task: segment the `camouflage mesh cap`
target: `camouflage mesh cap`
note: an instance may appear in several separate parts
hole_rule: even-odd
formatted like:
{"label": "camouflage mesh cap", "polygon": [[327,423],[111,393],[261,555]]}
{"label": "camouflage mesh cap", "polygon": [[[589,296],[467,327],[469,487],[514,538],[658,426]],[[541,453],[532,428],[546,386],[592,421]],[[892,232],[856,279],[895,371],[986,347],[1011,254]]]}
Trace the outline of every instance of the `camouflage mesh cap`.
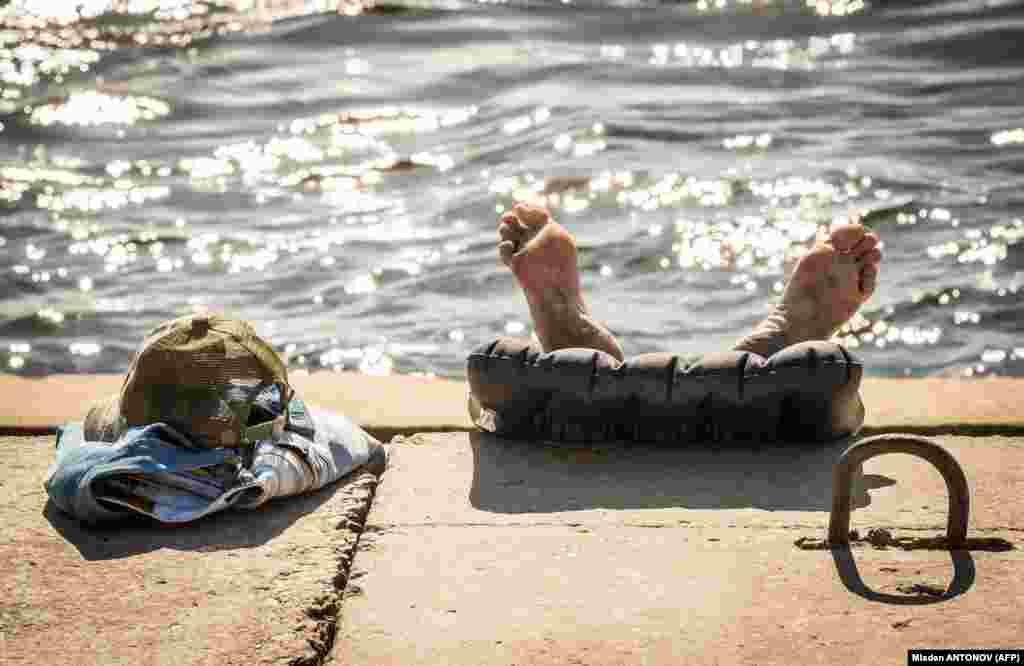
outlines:
{"label": "camouflage mesh cap", "polygon": [[[160,422],[167,423],[189,436],[197,445],[210,448],[243,446],[279,435],[286,425],[289,401],[294,394],[287,380],[286,367],[271,346],[259,337],[248,323],[213,314],[190,315],[163,323],[147,335],[133,360],[120,393],[96,405],[88,413],[84,423],[85,439],[92,441],[114,441],[129,427]],[[259,408],[271,393],[281,408],[273,413]]]}

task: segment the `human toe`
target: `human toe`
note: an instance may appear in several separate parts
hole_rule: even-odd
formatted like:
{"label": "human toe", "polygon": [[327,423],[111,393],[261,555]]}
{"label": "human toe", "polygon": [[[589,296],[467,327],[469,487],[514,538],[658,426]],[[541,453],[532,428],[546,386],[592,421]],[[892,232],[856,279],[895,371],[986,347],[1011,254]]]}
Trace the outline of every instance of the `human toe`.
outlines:
{"label": "human toe", "polygon": [[520,202],[515,205],[513,209],[519,220],[526,226],[535,228],[544,225],[549,221],[550,217],[549,213],[546,208],[525,203]]}
{"label": "human toe", "polygon": [[865,298],[871,296],[876,288],[879,269],[877,264],[870,264],[863,267],[860,273],[860,289]]}
{"label": "human toe", "polygon": [[850,253],[865,238],[866,230],[864,226],[858,223],[847,223],[834,227],[831,231],[830,236],[830,240],[834,248],[842,253]]}
{"label": "human toe", "polygon": [[856,259],[858,263],[865,265],[875,265],[879,264],[882,258],[881,250],[877,248],[874,248],[866,252],[857,255]]}
{"label": "human toe", "polygon": [[870,251],[879,246],[880,242],[878,236],[875,232],[867,231],[862,238],[853,249],[852,252],[859,258]]}
{"label": "human toe", "polygon": [[508,240],[503,240],[498,245],[499,256],[504,263],[510,264],[513,259],[518,248],[517,244]]}
{"label": "human toe", "polygon": [[501,218],[498,230],[499,236],[504,240],[509,240],[515,242],[522,242],[529,235],[529,230],[515,214],[507,214]]}

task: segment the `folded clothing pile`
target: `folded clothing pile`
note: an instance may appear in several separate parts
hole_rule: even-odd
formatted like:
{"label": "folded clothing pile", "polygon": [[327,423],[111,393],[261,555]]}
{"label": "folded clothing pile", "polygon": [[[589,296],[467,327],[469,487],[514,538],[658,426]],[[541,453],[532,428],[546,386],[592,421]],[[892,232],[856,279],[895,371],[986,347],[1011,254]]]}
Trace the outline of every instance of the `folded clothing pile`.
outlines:
{"label": "folded clothing pile", "polygon": [[131,513],[144,514],[165,523],[187,522],[230,507],[255,508],[272,499],[314,491],[365,465],[380,472],[387,462],[383,445],[344,416],[306,405],[293,394],[281,358],[244,323],[209,314],[170,321],[153,330],[137,353],[120,394],[91,409],[85,420],[59,429],[56,458],[44,486],[57,507],[87,523],[120,519]]}

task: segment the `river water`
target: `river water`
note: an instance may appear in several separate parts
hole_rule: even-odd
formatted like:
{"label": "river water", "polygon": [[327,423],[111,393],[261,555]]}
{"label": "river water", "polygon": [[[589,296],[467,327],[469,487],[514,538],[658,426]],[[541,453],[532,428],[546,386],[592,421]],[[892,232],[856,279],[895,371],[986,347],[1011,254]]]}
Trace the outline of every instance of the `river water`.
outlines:
{"label": "river water", "polygon": [[726,348],[763,315],[783,284],[785,266],[820,226],[864,209],[885,243],[880,289],[840,337],[876,376],[1024,374],[1024,3],[741,0],[659,3],[601,2],[396,2],[373,6],[335,0],[235,0],[219,5],[177,0],[12,0],[0,17],[0,370],[27,375],[124,370],[145,330],[170,317],[210,308],[248,319],[298,368],[462,376],[466,351],[501,334],[530,335],[526,304],[494,252],[496,218],[517,200],[543,197],[558,219],[578,236],[583,281],[592,310],[620,336],[629,355],[655,350],[706,351]]}

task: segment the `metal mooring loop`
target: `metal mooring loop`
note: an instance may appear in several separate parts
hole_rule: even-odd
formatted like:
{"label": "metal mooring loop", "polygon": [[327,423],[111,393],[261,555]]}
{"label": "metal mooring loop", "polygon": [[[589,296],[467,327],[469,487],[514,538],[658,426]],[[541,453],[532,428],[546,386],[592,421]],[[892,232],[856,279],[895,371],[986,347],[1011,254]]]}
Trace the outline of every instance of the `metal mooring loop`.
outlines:
{"label": "metal mooring loop", "polygon": [[946,483],[949,502],[946,539],[950,547],[962,546],[966,540],[969,511],[969,491],[965,474],[957,461],[947,450],[928,438],[906,434],[882,434],[861,440],[850,446],[840,457],[833,470],[833,496],[828,539],[830,545],[848,545],[851,514],[851,500],[853,475],[865,461],[880,455],[892,453],[903,453],[913,455],[927,460],[941,473]]}

